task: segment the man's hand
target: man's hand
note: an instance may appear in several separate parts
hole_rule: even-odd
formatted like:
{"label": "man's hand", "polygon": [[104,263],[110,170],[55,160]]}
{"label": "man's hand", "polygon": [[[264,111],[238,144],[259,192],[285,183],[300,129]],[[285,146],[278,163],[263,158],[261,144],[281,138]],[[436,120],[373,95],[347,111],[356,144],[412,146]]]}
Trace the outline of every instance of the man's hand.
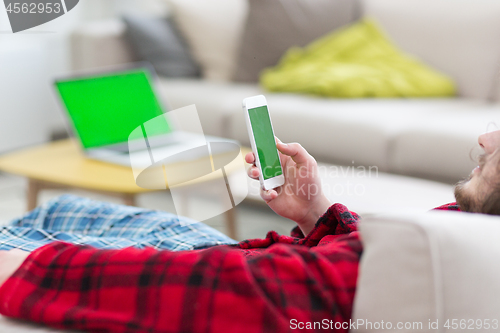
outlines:
{"label": "man's hand", "polygon": [[[315,160],[300,144],[296,143],[285,144],[276,138],[277,142],[277,147],[279,151],[285,179],[284,185],[275,189],[267,191],[261,189],[261,196],[271,208],[279,215],[292,220],[297,223],[306,236],[314,227],[319,217],[327,211],[331,204],[324,195],[321,188],[321,182],[319,178],[317,164]],[[249,177],[253,179],[259,179],[260,170],[255,166],[255,157],[253,153],[248,153],[245,157],[246,162],[253,165],[248,171]]]}
{"label": "man's hand", "polygon": [[0,286],[17,270],[29,255],[30,253],[16,249],[8,251],[0,251]]}

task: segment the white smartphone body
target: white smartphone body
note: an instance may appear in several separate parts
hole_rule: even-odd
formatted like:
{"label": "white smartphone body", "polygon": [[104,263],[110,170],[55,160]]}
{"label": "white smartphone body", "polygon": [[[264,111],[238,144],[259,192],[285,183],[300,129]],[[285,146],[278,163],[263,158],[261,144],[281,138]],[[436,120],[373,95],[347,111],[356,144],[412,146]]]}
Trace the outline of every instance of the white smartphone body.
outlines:
{"label": "white smartphone body", "polygon": [[256,159],[256,165],[260,172],[259,177],[261,187],[267,190],[273,189],[284,184],[285,180],[280,158],[276,145],[275,137],[269,113],[266,98],[262,95],[250,97],[243,100],[243,106],[247,128],[250,139],[251,147]]}

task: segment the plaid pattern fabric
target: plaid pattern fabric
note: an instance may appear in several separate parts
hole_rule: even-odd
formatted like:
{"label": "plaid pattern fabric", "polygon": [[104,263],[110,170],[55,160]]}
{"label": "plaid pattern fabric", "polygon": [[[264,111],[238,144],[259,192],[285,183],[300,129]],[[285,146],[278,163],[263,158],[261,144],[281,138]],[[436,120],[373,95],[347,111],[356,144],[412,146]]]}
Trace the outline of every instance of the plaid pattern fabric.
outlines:
{"label": "plaid pattern fabric", "polygon": [[97,248],[122,248],[132,246],[138,248],[151,247],[157,249],[179,251],[205,248],[217,245],[238,243],[212,228],[202,223],[183,217],[179,217],[169,213],[138,208],[99,202],[71,195],[64,195],[51,201],[20,218],[13,221],[7,226],[0,228],[0,250],[9,250],[15,248],[31,251],[54,241],[62,241],[77,244],[90,245]]}
{"label": "plaid pattern fabric", "polygon": [[455,211],[460,211],[460,209],[459,205],[455,202],[456,203],[451,203],[443,205],[433,209],[434,210],[438,210]]}
{"label": "plaid pattern fabric", "polygon": [[291,238],[270,232],[264,240],[248,240],[232,246],[215,246],[208,249],[177,252],[130,248],[118,250],[101,249],[56,242],[35,250],[21,266],[0,288],[0,314],[46,324],[54,327],[103,332],[289,332],[295,323],[320,323],[330,328],[341,327],[338,331],[346,332],[351,314],[362,247],[356,227],[360,216],[335,203],[319,220],[311,233],[305,237],[295,230]]}

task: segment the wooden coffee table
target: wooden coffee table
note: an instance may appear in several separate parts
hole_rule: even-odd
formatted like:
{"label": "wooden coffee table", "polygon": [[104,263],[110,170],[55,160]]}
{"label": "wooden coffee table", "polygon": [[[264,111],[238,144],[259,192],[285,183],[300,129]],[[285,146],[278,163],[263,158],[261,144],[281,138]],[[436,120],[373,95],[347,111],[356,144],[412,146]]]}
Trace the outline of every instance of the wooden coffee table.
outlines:
{"label": "wooden coffee table", "polygon": [[[69,139],[45,144],[35,147],[7,154],[0,157],[0,171],[22,176],[28,178],[27,209],[32,210],[37,206],[38,194],[45,189],[62,188],[71,189],[82,189],[121,198],[125,204],[134,206],[136,195],[147,192],[153,191],[136,185],[132,171],[130,167],[116,165],[86,158],[80,150],[76,141]],[[228,235],[232,238],[236,238],[236,225],[234,209],[230,209],[224,214],[228,230]],[[245,153],[249,149],[243,149]]]}

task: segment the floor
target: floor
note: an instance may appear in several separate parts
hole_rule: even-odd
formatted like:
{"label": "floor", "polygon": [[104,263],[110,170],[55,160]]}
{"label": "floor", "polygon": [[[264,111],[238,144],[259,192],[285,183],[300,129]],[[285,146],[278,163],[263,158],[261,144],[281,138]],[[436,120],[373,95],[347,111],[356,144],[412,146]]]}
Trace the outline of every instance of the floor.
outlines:
{"label": "floor", "polygon": [[[277,215],[269,208],[265,205],[252,202],[244,202],[236,207],[237,225],[238,240],[257,238],[264,238],[268,231],[274,230],[281,234],[288,234],[295,225],[292,221],[283,218]],[[24,178],[10,175],[4,173],[0,173],[0,224],[5,224],[12,219],[22,215],[26,212],[26,197],[27,183]],[[164,191],[139,195],[137,199],[138,205],[142,207],[167,211],[175,213],[175,211],[172,199],[168,192]],[[116,203],[121,203],[120,199],[88,192],[75,190],[68,192],[98,200]],[[205,223],[226,234],[226,228],[224,214],[204,221]],[[69,191],[55,190],[45,190],[39,197],[39,205],[51,199]],[[203,199],[196,199],[196,202],[191,203],[203,209],[211,209],[211,203]]]}

